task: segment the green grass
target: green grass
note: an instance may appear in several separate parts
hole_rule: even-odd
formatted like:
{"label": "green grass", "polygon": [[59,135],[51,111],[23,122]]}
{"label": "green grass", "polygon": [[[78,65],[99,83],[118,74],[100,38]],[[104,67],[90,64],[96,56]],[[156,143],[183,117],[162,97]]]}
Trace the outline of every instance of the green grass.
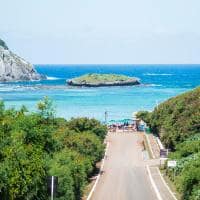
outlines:
{"label": "green grass", "polygon": [[72,79],[74,80],[72,81],[81,83],[83,82],[92,83],[98,83],[111,82],[122,81],[126,81],[136,79],[134,78],[123,75],[109,74],[87,74],[80,77]]}

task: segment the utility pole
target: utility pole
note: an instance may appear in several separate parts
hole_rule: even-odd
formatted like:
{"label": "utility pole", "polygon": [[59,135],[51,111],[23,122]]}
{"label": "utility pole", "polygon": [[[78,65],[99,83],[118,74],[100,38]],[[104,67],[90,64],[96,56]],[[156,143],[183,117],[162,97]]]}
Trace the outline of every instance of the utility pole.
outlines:
{"label": "utility pole", "polygon": [[156,107],[158,110],[158,100],[156,100]]}
{"label": "utility pole", "polygon": [[58,177],[54,176],[49,176],[47,179],[47,187],[48,195],[49,195],[51,200],[54,200],[54,198],[56,195],[58,184]]}
{"label": "utility pole", "polygon": [[105,123],[107,124],[108,113],[109,112],[105,111]]}
{"label": "utility pole", "polygon": [[51,200],[55,199],[54,198],[54,176],[52,176],[51,179]]}

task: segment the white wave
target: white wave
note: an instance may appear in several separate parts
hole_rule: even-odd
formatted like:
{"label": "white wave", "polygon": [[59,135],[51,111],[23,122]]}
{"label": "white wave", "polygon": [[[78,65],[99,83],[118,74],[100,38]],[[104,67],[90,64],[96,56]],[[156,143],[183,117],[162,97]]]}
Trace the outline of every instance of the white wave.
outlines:
{"label": "white wave", "polygon": [[172,76],[174,74],[164,73],[146,73],[142,75],[153,76]]}
{"label": "white wave", "polygon": [[47,80],[58,80],[61,79],[57,77],[53,77],[47,76]]}
{"label": "white wave", "polygon": [[148,86],[156,87],[163,86],[161,84],[148,84]]}
{"label": "white wave", "polygon": [[33,86],[34,87],[26,86],[12,85],[5,85],[3,88],[1,85],[0,90],[0,92],[10,92],[14,91],[12,92],[17,91],[27,91],[28,89],[28,91],[32,90],[36,90],[37,88]]}

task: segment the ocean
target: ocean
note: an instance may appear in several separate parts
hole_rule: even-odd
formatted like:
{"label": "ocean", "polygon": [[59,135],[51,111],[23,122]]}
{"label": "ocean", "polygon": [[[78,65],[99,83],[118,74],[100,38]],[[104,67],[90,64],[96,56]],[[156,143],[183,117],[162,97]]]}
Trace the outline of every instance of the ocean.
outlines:
{"label": "ocean", "polygon": [[[56,110],[56,115],[68,119],[72,117],[82,117],[84,116],[97,119],[103,121],[105,110],[108,114],[108,120],[131,118],[133,113],[142,110],[153,110],[155,106],[169,98],[190,90],[200,85],[200,65],[35,65],[36,70],[40,73],[45,74],[48,78],[47,80],[39,81],[8,83],[0,83],[0,97],[5,103],[6,107],[14,107],[18,109],[21,105],[25,105],[30,111],[35,111],[37,108],[37,102],[41,100],[45,95],[52,99]],[[142,84],[138,86],[116,87],[86,88],[67,87],[66,80],[72,78],[82,75],[87,73],[109,73],[122,74],[139,78]]]}

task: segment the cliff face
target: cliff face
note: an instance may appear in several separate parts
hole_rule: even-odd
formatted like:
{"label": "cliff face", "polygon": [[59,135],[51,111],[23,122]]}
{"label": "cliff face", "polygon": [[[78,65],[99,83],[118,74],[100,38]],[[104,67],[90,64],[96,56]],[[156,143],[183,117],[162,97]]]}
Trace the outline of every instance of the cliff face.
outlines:
{"label": "cliff face", "polygon": [[17,81],[39,80],[47,78],[43,75],[41,75],[37,73],[32,64],[31,64],[15,54],[11,51],[9,49],[3,40],[0,39],[0,82]]}

